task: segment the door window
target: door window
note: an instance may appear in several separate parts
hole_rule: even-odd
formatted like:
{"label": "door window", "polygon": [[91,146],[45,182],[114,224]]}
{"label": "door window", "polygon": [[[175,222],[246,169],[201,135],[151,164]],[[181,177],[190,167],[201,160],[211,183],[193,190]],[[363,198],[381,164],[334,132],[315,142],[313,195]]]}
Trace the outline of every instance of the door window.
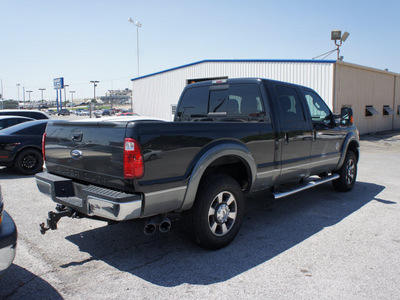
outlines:
{"label": "door window", "polygon": [[315,93],[311,91],[306,91],[304,92],[306,100],[310,113],[312,120],[315,123],[323,123],[327,125],[332,122],[331,121],[331,112],[330,110],[324,101]]}
{"label": "door window", "polygon": [[278,100],[282,115],[284,121],[291,122],[301,121],[300,122],[306,121],[305,120],[299,97],[295,88],[283,86],[277,86],[276,90],[278,95]]}

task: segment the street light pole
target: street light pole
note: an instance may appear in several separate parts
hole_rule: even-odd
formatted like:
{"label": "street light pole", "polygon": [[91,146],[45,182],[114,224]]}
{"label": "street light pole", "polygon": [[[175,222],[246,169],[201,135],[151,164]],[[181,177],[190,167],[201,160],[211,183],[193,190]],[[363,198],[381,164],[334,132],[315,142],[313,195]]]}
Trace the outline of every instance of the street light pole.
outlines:
{"label": "street light pole", "polygon": [[138,75],[137,74],[138,78],[140,73],[139,70],[139,28],[143,27],[142,26],[142,25],[139,21],[135,21],[131,18],[129,18],[128,21],[133,24],[133,25],[137,27],[137,61]]}
{"label": "street light pole", "polygon": [[43,95],[43,91],[47,89],[44,88],[39,88],[39,89],[41,92],[41,100],[43,106],[44,100]]}
{"label": "street light pole", "polygon": [[74,91],[70,91],[71,95],[71,103],[73,106],[73,94],[76,92]]}
{"label": "street light pole", "polygon": [[65,106],[67,106],[66,89],[68,86],[69,88],[69,85],[65,85],[64,83],[64,96]]}
{"label": "street light pole", "polygon": [[[29,95],[29,104],[31,105],[30,101],[31,103],[31,92],[34,92],[32,91],[26,91]],[[25,106],[25,105],[24,104],[24,106]]]}
{"label": "street light pole", "polygon": [[[96,87],[98,82],[99,84],[99,81],[93,80],[95,81],[91,81],[89,82],[93,83],[94,87],[94,97],[93,102],[97,101],[96,100]],[[90,119],[92,116],[92,106],[90,103]]]}
{"label": "street light pole", "polygon": [[20,83],[16,84],[18,93],[18,106],[19,104],[19,99],[20,101],[19,94],[19,90],[20,84],[18,84]]}

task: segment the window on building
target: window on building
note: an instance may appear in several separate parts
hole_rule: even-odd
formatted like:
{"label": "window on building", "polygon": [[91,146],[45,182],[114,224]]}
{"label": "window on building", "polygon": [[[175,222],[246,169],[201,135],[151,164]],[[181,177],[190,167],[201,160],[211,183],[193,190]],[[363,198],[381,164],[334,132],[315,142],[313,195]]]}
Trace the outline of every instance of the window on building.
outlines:
{"label": "window on building", "polygon": [[383,108],[383,115],[388,115],[395,114],[395,112],[391,109],[389,105],[384,105]]}
{"label": "window on building", "polygon": [[367,105],[365,111],[365,116],[368,116],[379,115],[379,112],[371,105]]}
{"label": "window on building", "polygon": [[171,104],[171,109],[172,115],[175,115],[177,106],[176,104]]}

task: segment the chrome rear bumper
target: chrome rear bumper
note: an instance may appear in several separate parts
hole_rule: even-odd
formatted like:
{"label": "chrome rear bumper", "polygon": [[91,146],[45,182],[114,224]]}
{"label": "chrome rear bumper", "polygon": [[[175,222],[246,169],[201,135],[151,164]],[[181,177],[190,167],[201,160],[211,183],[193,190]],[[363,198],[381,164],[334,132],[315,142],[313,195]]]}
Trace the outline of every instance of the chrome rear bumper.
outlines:
{"label": "chrome rear bumper", "polygon": [[143,200],[141,194],[129,194],[91,185],[84,185],[74,182],[70,179],[55,175],[45,172],[36,174],[36,182],[38,187],[41,192],[49,196],[55,202],[64,205],[89,216],[96,216],[115,221],[121,221],[139,218],[142,214],[142,206]]}

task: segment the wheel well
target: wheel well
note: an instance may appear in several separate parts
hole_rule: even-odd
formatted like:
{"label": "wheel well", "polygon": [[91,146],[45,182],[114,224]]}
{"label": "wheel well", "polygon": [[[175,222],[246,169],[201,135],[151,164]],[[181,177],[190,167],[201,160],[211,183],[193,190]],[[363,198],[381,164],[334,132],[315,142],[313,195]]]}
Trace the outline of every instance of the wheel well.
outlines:
{"label": "wheel well", "polygon": [[356,156],[357,162],[359,161],[359,146],[357,142],[353,141],[349,144],[348,148],[348,152],[349,150],[353,152],[354,152]]}
{"label": "wheel well", "polygon": [[205,171],[202,177],[201,182],[213,175],[217,174],[226,175],[230,176],[238,182],[241,187],[243,191],[248,191],[251,186],[251,179],[250,181],[251,176],[249,168],[245,162],[237,156],[230,155],[232,156],[226,156],[219,158],[210,164]]}
{"label": "wheel well", "polygon": [[15,162],[15,160],[20,154],[21,153],[28,150],[34,150],[40,153],[41,153],[41,149],[31,146],[27,146],[29,147],[25,147],[20,149],[15,153],[14,160]]}

